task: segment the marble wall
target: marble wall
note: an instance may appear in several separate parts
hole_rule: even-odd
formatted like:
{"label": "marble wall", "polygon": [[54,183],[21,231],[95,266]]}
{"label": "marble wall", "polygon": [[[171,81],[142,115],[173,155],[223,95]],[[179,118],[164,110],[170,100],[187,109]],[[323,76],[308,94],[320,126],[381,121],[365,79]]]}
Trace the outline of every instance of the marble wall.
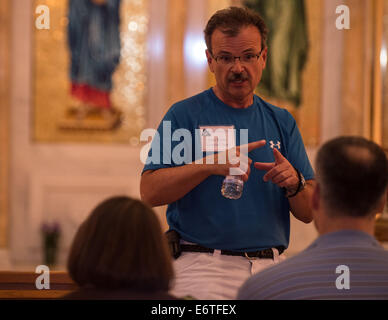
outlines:
{"label": "marble wall", "polygon": [[[12,1],[11,53],[12,57],[11,70],[12,76],[10,84],[11,91],[10,102],[11,106],[10,141],[11,148],[10,177],[10,209],[8,229],[10,233],[8,248],[12,262],[16,264],[36,264],[41,262],[41,246],[40,227],[42,222],[56,220],[61,224],[63,231],[60,262],[64,262],[70,242],[78,226],[96,204],[111,195],[126,194],[139,198],[140,173],[143,166],[139,159],[140,147],[133,147],[129,145],[85,144],[60,143],[56,144],[37,143],[32,140],[32,91],[32,34],[34,10],[29,0]],[[163,73],[153,73],[161,70],[149,70],[151,77],[163,77]],[[163,16],[155,15],[154,19],[163,25]],[[157,25],[153,25],[151,33],[158,35]],[[163,6],[163,1],[154,1],[156,6]],[[155,84],[151,84],[150,91],[155,88]]]}
{"label": "marble wall", "polygon": [[10,10],[10,1],[5,0],[0,2],[0,25],[2,26],[0,29],[0,251],[7,246],[8,224],[8,176],[9,154],[9,88],[10,70],[9,66],[10,56],[9,50],[10,34],[10,18],[9,14]]}

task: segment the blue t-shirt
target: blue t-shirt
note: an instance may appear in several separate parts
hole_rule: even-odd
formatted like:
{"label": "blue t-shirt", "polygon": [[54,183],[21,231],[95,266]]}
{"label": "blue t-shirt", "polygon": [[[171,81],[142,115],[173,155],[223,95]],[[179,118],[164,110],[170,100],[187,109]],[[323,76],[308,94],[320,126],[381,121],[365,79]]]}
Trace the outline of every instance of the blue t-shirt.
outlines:
{"label": "blue t-shirt", "polygon": [[[275,162],[272,148],[277,148],[289,162],[303,174],[306,180],[313,179],[314,174],[306,153],[301,136],[294,119],[288,111],[271,105],[255,95],[252,105],[244,109],[233,108],[223,103],[214,93],[211,88],[201,93],[173,105],[163,119],[158,129],[159,138],[153,140],[147,161],[152,160],[157,163],[147,163],[142,171],[166,168],[185,164],[207,155],[200,151],[200,138],[196,133],[201,126],[234,126],[236,145],[240,145],[240,129],[248,129],[248,142],[265,139],[267,143],[264,147],[253,150],[248,155],[252,160],[251,171],[248,181],[244,183],[243,194],[239,200],[231,200],[222,196],[221,188],[224,176],[210,176],[183,197],[167,206],[167,221],[170,228],[178,231],[184,240],[215,249],[226,249],[240,251],[251,251],[280,246],[288,247],[290,230],[289,203],[284,190],[271,182],[264,182],[263,177],[266,172],[258,170],[253,166],[253,162]],[[185,163],[177,163],[173,161],[180,152]],[[178,130],[179,134],[174,135],[177,129],[183,128],[187,130]]]}

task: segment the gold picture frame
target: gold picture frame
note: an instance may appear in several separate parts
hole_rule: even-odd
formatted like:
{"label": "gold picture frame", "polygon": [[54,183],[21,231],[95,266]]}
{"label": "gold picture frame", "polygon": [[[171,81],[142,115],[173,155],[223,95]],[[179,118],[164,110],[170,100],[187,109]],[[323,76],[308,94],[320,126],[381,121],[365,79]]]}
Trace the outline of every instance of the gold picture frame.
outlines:
{"label": "gold picture frame", "polygon": [[[120,32],[121,52],[120,61],[113,75],[113,88],[110,95],[113,106],[112,113],[107,116],[94,110],[88,110],[86,115],[78,113],[70,93],[70,52],[67,41],[68,9],[69,0],[34,0],[34,8],[41,4],[49,7],[50,21],[49,29],[39,29],[33,26],[33,103],[34,107],[33,116],[33,141],[41,143],[60,143],[64,142],[75,143],[81,142],[102,143],[127,143],[134,146],[138,145],[140,133],[145,125],[146,114],[145,110],[146,80],[146,42],[148,22],[148,1],[121,0],[120,11]],[[40,16],[36,12],[34,22]]]}

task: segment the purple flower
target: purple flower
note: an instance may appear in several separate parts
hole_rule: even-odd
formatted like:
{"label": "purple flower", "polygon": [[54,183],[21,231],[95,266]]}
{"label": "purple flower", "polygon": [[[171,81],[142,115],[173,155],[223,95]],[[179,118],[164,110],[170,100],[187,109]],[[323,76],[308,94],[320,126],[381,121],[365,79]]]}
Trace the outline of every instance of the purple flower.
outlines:
{"label": "purple flower", "polygon": [[46,222],[42,223],[41,230],[43,234],[48,235],[59,235],[61,232],[60,224],[56,221],[50,223],[48,222]]}

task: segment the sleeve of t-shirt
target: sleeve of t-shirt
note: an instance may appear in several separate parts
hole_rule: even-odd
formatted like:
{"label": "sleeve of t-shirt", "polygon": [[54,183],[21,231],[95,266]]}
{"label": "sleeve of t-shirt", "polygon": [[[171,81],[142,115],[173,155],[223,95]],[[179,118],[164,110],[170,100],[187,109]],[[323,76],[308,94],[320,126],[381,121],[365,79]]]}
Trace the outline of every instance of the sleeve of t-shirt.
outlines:
{"label": "sleeve of t-shirt", "polygon": [[[159,125],[157,130],[153,138],[149,152],[142,173],[148,170],[154,170],[173,167],[184,164],[184,163],[173,161],[178,158],[182,160],[182,157],[178,157],[174,154],[178,148],[175,147],[179,144],[182,144],[181,141],[175,138],[174,134],[179,136],[179,132],[188,132],[187,129],[181,127],[178,122],[175,113],[175,108],[173,105],[166,114]],[[191,161],[191,159],[184,159],[185,163]],[[188,141],[189,139],[184,140]]]}
{"label": "sleeve of t-shirt", "polygon": [[287,113],[288,118],[287,121],[287,130],[288,139],[287,148],[287,153],[286,157],[289,162],[297,169],[302,173],[306,180],[314,179],[314,172],[313,170],[306,152],[302,137],[298,128],[295,120],[289,112],[285,110]]}

